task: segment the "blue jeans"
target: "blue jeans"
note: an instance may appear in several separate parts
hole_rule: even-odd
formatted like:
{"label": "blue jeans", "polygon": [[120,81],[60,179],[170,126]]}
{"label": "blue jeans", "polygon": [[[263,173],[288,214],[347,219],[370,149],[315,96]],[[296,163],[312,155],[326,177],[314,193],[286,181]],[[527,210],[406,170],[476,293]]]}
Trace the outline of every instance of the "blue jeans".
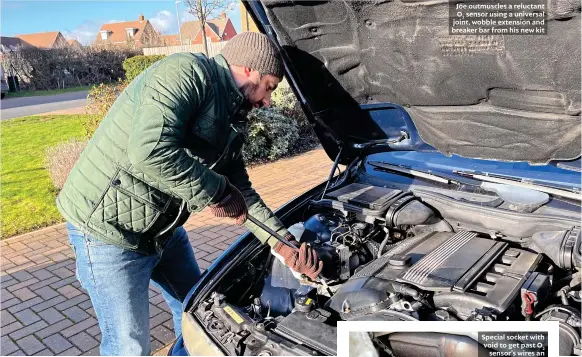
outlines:
{"label": "blue jeans", "polygon": [[145,255],[102,242],[78,230],[67,222],[68,235],[76,256],[76,275],[83,288],[87,290],[96,313],[102,335],[100,349],[100,355],[150,355],[150,345],[149,286],[150,282],[161,291],[173,314],[175,336],[181,335],[182,302],[201,274],[186,232],[183,227],[178,228],[173,236],[169,238],[159,254]]}

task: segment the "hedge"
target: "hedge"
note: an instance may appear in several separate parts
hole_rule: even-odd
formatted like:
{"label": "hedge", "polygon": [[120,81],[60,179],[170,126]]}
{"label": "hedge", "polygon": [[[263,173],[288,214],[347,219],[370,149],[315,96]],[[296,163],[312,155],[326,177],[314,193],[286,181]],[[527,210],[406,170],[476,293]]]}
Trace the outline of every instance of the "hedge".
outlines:
{"label": "hedge", "polygon": [[135,78],[142,72],[154,63],[165,57],[164,55],[152,55],[148,56],[142,55],[140,56],[136,56],[126,59],[123,63],[123,67],[125,71],[126,81],[131,82]]}
{"label": "hedge", "polygon": [[116,81],[124,76],[124,70],[122,64],[127,58],[134,56],[138,52],[125,48],[103,48],[85,47],[78,49],[68,48],[42,49],[31,47],[33,48],[23,48],[17,51],[4,53],[2,57],[2,63],[7,74],[13,74],[18,77],[21,90],[47,90],[92,85],[98,83],[108,83]]}

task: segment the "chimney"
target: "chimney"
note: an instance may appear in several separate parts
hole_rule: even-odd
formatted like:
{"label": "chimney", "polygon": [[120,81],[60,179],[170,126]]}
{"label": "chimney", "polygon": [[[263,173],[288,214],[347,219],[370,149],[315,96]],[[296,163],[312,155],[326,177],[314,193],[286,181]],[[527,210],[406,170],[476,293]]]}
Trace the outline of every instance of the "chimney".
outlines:
{"label": "chimney", "polygon": [[222,19],[226,19],[227,17],[225,12],[223,12],[220,14],[220,18]]}
{"label": "chimney", "polygon": [[140,14],[138,19],[139,19],[140,22],[145,20],[145,16],[144,18],[143,14]]}

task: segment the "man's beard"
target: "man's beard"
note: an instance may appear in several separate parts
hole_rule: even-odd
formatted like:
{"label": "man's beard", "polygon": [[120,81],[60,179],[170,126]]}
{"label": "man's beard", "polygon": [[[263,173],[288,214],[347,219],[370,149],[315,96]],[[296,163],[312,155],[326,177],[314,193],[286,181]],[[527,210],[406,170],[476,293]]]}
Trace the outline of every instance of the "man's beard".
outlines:
{"label": "man's beard", "polygon": [[255,84],[251,82],[249,82],[245,84],[240,88],[241,93],[243,94],[244,100],[240,108],[249,111],[253,109],[255,103],[252,103],[249,98],[250,98],[254,95],[257,90],[259,86],[259,84]]}

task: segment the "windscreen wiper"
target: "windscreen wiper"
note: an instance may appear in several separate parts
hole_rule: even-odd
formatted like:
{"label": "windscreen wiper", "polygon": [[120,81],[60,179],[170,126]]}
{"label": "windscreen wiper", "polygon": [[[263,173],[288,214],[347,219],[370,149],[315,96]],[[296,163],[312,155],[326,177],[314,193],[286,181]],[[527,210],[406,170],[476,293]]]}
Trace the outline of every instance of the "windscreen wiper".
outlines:
{"label": "windscreen wiper", "polygon": [[367,149],[373,146],[383,146],[398,143],[405,140],[410,139],[410,134],[404,130],[400,130],[400,135],[396,137],[383,139],[373,140],[368,141],[361,143],[352,143],[352,147],[356,149]]}
{"label": "windscreen wiper", "polygon": [[405,165],[396,165],[380,161],[368,161],[367,163],[372,166],[379,169],[407,174],[416,177],[420,177],[432,181],[447,184],[468,185],[480,187],[480,181],[474,180],[439,172],[435,172],[431,170],[425,170],[413,169],[409,166]]}
{"label": "windscreen wiper", "polygon": [[514,186],[557,196],[578,200],[582,200],[582,195],[578,189],[555,185],[544,184],[516,177],[472,171],[463,171],[457,170],[453,171],[455,175],[451,175],[430,170],[425,170],[413,169],[405,165],[396,165],[384,162],[376,161],[369,161],[368,164],[378,169],[389,171],[402,173],[436,182],[447,184],[468,185],[482,188],[487,191],[491,191],[490,187],[484,187],[486,182],[509,186]]}
{"label": "windscreen wiper", "polygon": [[558,196],[572,199],[580,201],[582,200],[582,196],[579,189],[574,187],[569,187],[558,185],[554,185],[550,184],[518,177],[477,171],[454,171],[454,173],[464,177],[468,177],[482,181],[516,186],[530,189]]}

